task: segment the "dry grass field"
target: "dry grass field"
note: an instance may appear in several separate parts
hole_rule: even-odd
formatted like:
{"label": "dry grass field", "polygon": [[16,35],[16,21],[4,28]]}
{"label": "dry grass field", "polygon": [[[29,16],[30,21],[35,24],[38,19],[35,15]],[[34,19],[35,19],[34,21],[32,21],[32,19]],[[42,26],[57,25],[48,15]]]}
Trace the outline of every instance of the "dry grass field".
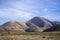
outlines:
{"label": "dry grass field", "polygon": [[6,34],[8,33],[2,34],[4,33],[0,34],[0,40],[60,40],[60,32],[45,32],[39,33],[41,32],[34,32],[36,33],[32,32],[28,32],[30,33],[26,32],[26,33],[14,33]]}

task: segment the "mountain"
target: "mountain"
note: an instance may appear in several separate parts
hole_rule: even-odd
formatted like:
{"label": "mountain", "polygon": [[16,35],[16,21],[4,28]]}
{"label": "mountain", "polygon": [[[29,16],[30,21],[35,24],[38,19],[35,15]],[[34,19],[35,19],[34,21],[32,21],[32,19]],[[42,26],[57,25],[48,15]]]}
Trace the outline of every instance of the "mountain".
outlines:
{"label": "mountain", "polygon": [[[29,30],[33,31],[42,31],[40,32],[45,31],[49,31],[47,30],[52,31],[51,28],[53,28],[53,26],[51,22],[52,21],[50,21],[47,19],[43,17],[35,17],[33,18],[27,22],[27,24],[29,27],[30,28],[26,30],[29,31],[27,30],[31,31]],[[34,30],[32,30],[32,29],[33,29]]]}
{"label": "mountain", "polygon": [[60,31],[60,22],[55,21],[53,22],[43,17],[35,17],[33,18],[27,22],[23,22],[11,21],[7,22],[0,26],[0,32],[45,32],[56,31]]}
{"label": "mountain", "polygon": [[58,21],[54,21],[51,23],[55,26],[58,24],[60,24],[60,22]]}
{"label": "mountain", "polygon": [[59,23],[55,25],[55,31],[60,31],[60,23]]}
{"label": "mountain", "polygon": [[1,25],[6,31],[15,32],[26,32],[24,31],[28,28],[25,22],[18,22],[14,21],[10,21],[6,23],[2,25]]}

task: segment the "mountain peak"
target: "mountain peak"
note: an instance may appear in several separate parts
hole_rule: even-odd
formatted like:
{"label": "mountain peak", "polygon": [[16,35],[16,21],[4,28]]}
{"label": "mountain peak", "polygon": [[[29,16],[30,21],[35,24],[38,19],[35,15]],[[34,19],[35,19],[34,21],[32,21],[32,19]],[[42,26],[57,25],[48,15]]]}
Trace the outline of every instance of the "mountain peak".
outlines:
{"label": "mountain peak", "polygon": [[53,23],[49,20],[43,17],[35,17],[33,18],[27,22],[23,22],[11,21],[4,23],[6,24],[1,25],[3,28],[0,29],[1,31],[3,29],[9,31],[13,31],[26,32],[24,31],[29,32],[33,32],[37,31],[40,32],[44,32],[49,31],[47,32],[52,31],[53,31],[55,27],[52,27],[56,24],[54,23],[60,23],[60,22],[53,22]]}
{"label": "mountain peak", "polygon": [[[52,26],[51,21],[43,17],[35,17],[33,18],[26,23],[30,26],[30,27],[37,28],[42,28],[44,30],[51,28],[53,25]],[[35,27],[33,27],[33,26],[34,26]]]}

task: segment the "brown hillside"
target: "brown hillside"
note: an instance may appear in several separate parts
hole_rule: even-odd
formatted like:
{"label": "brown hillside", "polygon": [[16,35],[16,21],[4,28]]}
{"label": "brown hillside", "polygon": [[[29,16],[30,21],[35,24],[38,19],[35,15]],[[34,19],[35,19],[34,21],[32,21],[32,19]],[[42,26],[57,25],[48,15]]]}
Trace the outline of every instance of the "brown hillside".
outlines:
{"label": "brown hillside", "polygon": [[[27,27],[25,23],[24,22],[22,23],[23,22],[20,23],[15,21],[12,21],[8,22],[2,25],[2,27],[5,27],[3,28],[9,31],[13,31],[14,33],[14,31],[25,32],[26,27]],[[24,30],[24,28],[25,28],[25,29]]]}

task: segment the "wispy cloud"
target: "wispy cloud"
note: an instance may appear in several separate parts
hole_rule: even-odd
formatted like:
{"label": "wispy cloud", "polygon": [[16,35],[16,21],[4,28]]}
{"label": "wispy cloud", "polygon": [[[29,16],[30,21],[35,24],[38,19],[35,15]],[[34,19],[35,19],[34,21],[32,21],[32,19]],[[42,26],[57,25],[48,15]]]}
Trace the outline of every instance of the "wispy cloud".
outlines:
{"label": "wispy cloud", "polygon": [[25,20],[25,21],[35,16],[42,16],[47,18],[51,20],[55,20],[60,19],[59,16],[60,18],[60,13],[59,15],[60,11],[60,1],[58,0],[0,0],[0,20],[4,20],[2,21],[7,20],[5,21],[10,20]]}

